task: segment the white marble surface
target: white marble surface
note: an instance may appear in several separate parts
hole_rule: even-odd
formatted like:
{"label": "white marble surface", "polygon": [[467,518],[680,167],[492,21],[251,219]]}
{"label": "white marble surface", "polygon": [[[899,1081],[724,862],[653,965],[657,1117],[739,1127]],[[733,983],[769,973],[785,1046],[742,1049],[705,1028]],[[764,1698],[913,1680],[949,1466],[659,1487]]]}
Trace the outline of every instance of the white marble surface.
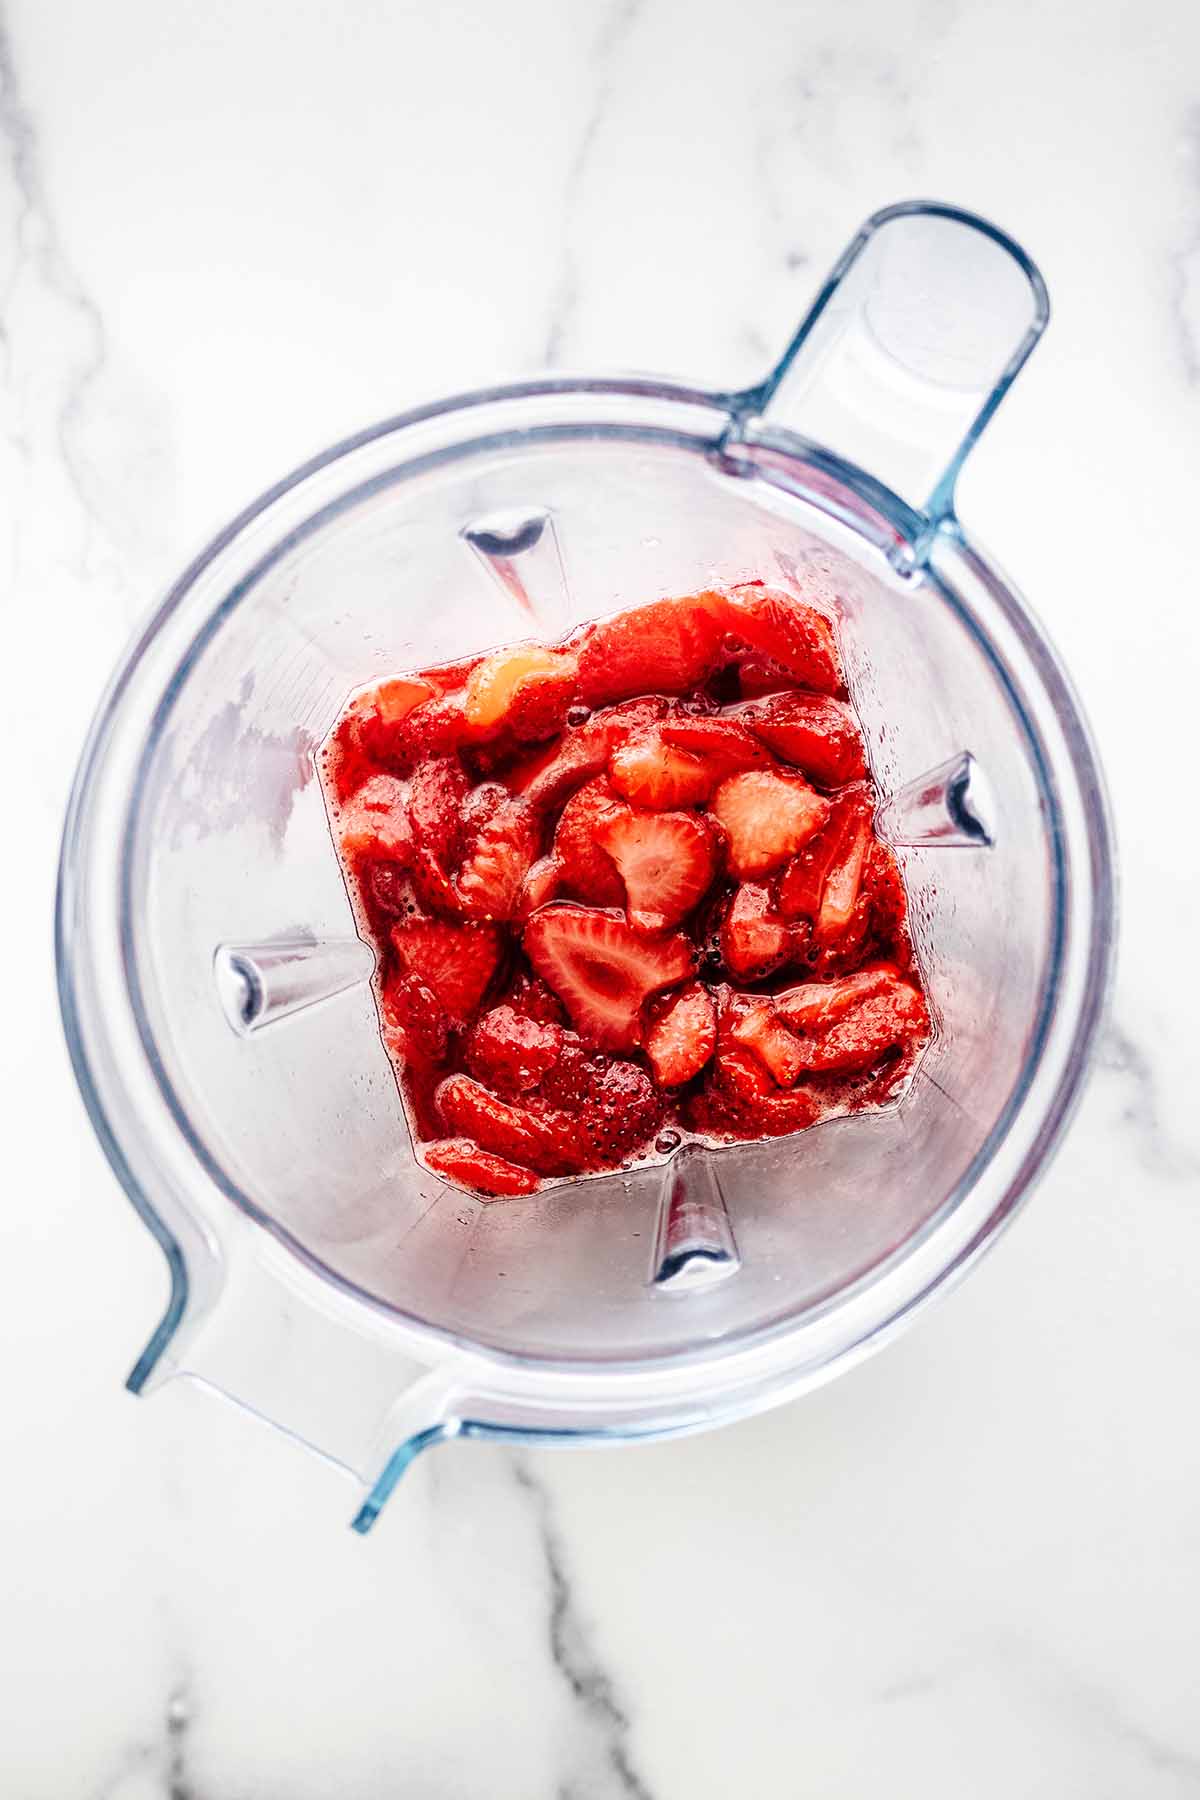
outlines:
{"label": "white marble surface", "polygon": [[[1193,754],[1198,644],[1195,531],[1200,440],[1200,13],[1189,1],[861,0],[842,6],[666,0],[418,4],[320,0],[10,0],[0,13],[0,677],[11,843],[0,907],[7,950],[0,1100],[8,1158],[0,1219],[0,1792],[17,1800],[575,1800],[910,1795],[926,1800],[1174,1800],[1200,1791],[1200,1159],[1190,973],[1200,855],[1180,789]],[[97,689],[131,625],[206,533],[305,452],[415,399],[543,364],[646,367],[736,383],[758,372],[853,225],[881,202],[921,191],[973,206],[1011,229],[1042,262],[1056,303],[1052,330],[962,483],[962,514],[1016,575],[1069,658],[1105,752],[1124,853],[1124,940],[1114,1022],[1073,1133],[1032,1206],[974,1277],[885,1354],[810,1399],[708,1438],[605,1456],[452,1445],[419,1462],[371,1540],[344,1529],[350,1493],[336,1474],[234,1410],[180,1384],[138,1403],[120,1385],[163,1301],[163,1269],[86,1128],[60,1039],[48,946],[54,862],[65,791]]]}

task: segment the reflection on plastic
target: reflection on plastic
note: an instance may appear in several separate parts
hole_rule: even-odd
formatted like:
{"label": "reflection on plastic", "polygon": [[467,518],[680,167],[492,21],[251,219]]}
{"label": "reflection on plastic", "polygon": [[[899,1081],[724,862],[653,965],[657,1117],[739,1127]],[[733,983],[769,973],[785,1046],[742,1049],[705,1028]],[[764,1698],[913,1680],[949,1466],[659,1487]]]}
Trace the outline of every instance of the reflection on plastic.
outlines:
{"label": "reflection on plastic", "polygon": [[737,1272],[741,1264],[712,1153],[696,1146],[686,1149],[663,1170],[651,1281],[659,1289],[677,1292],[712,1286]]}
{"label": "reflection on plastic", "polygon": [[214,977],[222,1007],[232,1027],[244,1036],[306,1007],[370,980],[374,967],[373,953],[359,938],[325,940],[287,940],[256,944],[222,944],[214,954]]}
{"label": "reflection on plastic", "polygon": [[962,751],[907,783],[883,804],[877,818],[877,827],[884,840],[895,846],[991,847],[995,844],[994,805],[985,776],[970,752]]}
{"label": "reflection on plastic", "polygon": [[494,580],[547,635],[555,635],[567,626],[570,611],[568,590],[554,515],[546,509],[532,507],[490,514],[463,525],[459,534]]}

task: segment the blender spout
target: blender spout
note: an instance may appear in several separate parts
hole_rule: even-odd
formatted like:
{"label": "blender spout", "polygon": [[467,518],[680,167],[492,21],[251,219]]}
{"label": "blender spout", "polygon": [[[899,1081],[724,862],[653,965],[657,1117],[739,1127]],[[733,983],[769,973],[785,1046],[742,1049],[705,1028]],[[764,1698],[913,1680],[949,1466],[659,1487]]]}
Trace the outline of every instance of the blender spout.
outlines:
{"label": "blender spout", "polygon": [[770,479],[769,453],[796,435],[864,473],[899,505],[889,509],[901,534],[920,552],[942,521],[953,516],[955,486],[960,469],[1044,331],[1049,318],[1048,290],[1036,265],[1012,238],[980,216],[939,202],[912,200],[886,207],[869,218],[840,256],[780,358],[761,383],[731,399],[732,422],[721,449],[738,464],[755,463],[758,448],[767,452],[762,471]]}

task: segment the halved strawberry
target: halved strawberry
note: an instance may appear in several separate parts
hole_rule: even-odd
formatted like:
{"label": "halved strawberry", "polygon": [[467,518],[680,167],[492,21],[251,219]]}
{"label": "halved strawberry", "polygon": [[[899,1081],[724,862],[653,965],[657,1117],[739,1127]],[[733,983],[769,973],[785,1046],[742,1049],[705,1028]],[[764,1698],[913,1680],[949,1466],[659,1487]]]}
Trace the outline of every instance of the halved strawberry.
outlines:
{"label": "halved strawberry", "polygon": [[478,664],[484,659],[481,654],[456,661],[426,668],[421,671],[421,677],[432,685],[438,697],[463,690]]}
{"label": "halved strawberry", "polygon": [[652,1010],[651,1021],[645,1034],[645,1051],[656,1080],[661,1088],[678,1086],[694,1078],[711,1059],[716,1043],[716,1014],[711,994],[698,982],[691,982]]}
{"label": "halved strawberry", "polygon": [[[901,1043],[916,1044],[928,1036],[929,1024],[925,1001],[916,987],[890,972],[883,983],[862,984],[848,1005],[831,1017],[827,1014],[796,1034],[796,1043],[803,1059],[802,1067],[813,1072],[850,1072],[864,1069]],[[793,997],[790,1004],[780,1004],[781,1017],[797,1018],[797,1008]]]}
{"label": "halved strawberry", "polygon": [[773,759],[741,719],[722,716],[681,716],[667,720],[662,727],[663,736],[667,743],[701,758],[710,773],[710,790],[722,778],[737,771],[760,767],[774,767]]}
{"label": "halved strawberry", "polygon": [[720,1138],[750,1138],[788,1135],[814,1124],[822,1113],[819,1099],[806,1089],[780,1090],[759,1053],[733,1035],[738,1024],[749,1008],[749,998],[725,990],[720,994],[718,1048],[700,1093],[690,1097],[686,1115],[696,1130]]}
{"label": "halved strawberry", "polygon": [[729,869],[738,878],[761,876],[780,866],[826,823],[831,805],[799,778],[756,769],[732,775],[715,792],[710,809],[729,834]]}
{"label": "halved strawberry", "polygon": [[651,809],[666,809],[697,804],[708,798],[714,784],[713,772],[699,759],[665,741],[662,731],[631,737],[615,749],[609,759],[609,778],[616,791],[633,803]]}
{"label": "halved strawberry", "polygon": [[457,756],[430,756],[419,764],[413,773],[409,785],[409,812],[414,842],[430,851],[443,867],[450,867],[454,862],[460,841],[463,806],[471,789],[470,779]]}
{"label": "halved strawberry", "polygon": [[713,836],[705,821],[690,812],[643,812],[626,808],[603,818],[595,827],[595,841],[611,858],[623,880],[629,920],[639,930],[658,932],[675,925],[700,902],[711,883],[717,867],[717,851]]}
{"label": "halved strawberry", "polygon": [[874,840],[870,845],[863,877],[863,888],[869,899],[871,931],[881,946],[888,946],[900,961],[908,960],[909,954],[906,926],[906,902],[902,878],[894,852],[880,841]]}
{"label": "halved strawberry", "polygon": [[584,725],[551,745],[512,770],[508,777],[508,786],[536,811],[543,814],[555,811],[584,783],[604,770],[608,762],[609,748],[607,736]]}
{"label": "halved strawberry", "polygon": [[398,1034],[402,1051],[411,1062],[441,1064],[447,1054],[451,1022],[436,995],[417,973],[402,971],[393,975],[383,989],[382,1004],[384,1026]]}
{"label": "halved strawberry", "polygon": [[548,1024],[564,1024],[567,1016],[561,1003],[550,987],[540,977],[530,974],[525,968],[518,968],[504,996],[505,1003],[520,1015]]}
{"label": "halved strawberry", "polygon": [[492,924],[457,924],[441,919],[410,918],[397,923],[391,930],[391,943],[401,971],[415,975],[425,984],[454,1025],[463,1026],[473,1017],[497,967],[500,956],[500,934]]}
{"label": "halved strawberry", "polygon": [[482,1150],[471,1138],[457,1137],[423,1144],[420,1154],[425,1163],[433,1172],[474,1192],[484,1199],[530,1194],[539,1187],[539,1179],[535,1174],[491,1152]]}
{"label": "halved strawberry", "polygon": [[505,730],[519,741],[535,742],[560,730],[576,693],[577,659],[569,652],[534,644],[518,644],[487,656],[476,665],[467,683],[463,709],[473,733],[482,740]]}
{"label": "halved strawberry", "polygon": [[796,1031],[814,1033],[826,1028],[857,1004],[880,993],[889,992],[900,978],[898,970],[892,965],[882,963],[830,981],[810,980],[776,994],[772,1000],[781,1017]]}
{"label": "halved strawberry", "polygon": [[415,910],[413,886],[405,865],[399,861],[367,859],[362,879],[364,896],[369,909],[383,920],[397,919]]}
{"label": "halved strawberry", "polygon": [[563,1046],[563,1029],[558,1023],[543,1023],[519,1013],[510,1005],[499,1005],[477,1018],[467,1034],[464,1045],[464,1059],[472,1074],[501,1094],[519,1095],[534,1087],[558,1059]]}
{"label": "halved strawberry", "polygon": [[814,925],[814,940],[819,944],[828,944],[841,937],[851,922],[859,897],[871,832],[870,816],[866,806],[847,807],[840,822],[837,843],[824,881],[820,906]]}
{"label": "halved strawberry", "polygon": [[468,917],[503,921],[514,917],[518,911],[524,883],[537,854],[539,832],[536,820],[525,802],[506,796],[500,807],[488,818],[470,843],[454,881],[462,912]]}
{"label": "halved strawberry", "polygon": [[844,934],[856,909],[871,841],[871,807],[867,789],[859,787],[836,798],[827,824],[789,863],[779,880],[778,904],[785,918],[805,917],[814,920],[814,936],[819,945],[827,945]]}
{"label": "halved strawberry", "polygon": [[778,663],[797,682],[822,693],[837,694],[844,688],[832,625],[821,612],[784,591],[768,588],[759,582],[734,587],[722,596],[725,628],[744,643]]}
{"label": "halved strawberry", "polygon": [[712,610],[708,594],[679,599],[669,599],[638,607],[589,626],[578,648],[580,697],[588,706],[639,694],[680,694],[703,682],[716,664],[724,629]]}
{"label": "halved strawberry", "polygon": [[408,795],[405,783],[394,776],[379,774],[368,779],[343,808],[338,818],[338,834],[343,855],[351,861],[361,856],[376,856],[406,865],[411,857],[413,842],[408,810]]}
{"label": "halved strawberry", "polygon": [[732,1036],[756,1055],[779,1087],[791,1087],[808,1065],[796,1037],[781,1020],[771,1003],[764,1001],[743,1011],[732,1026]]}
{"label": "halved strawberry", "polygon": [[556,858],[550,855],[539,858],[532,864],[522,882],[515,907],[514,916],[522,920],[527,919],[533,912],[553,899],[557,893],[561,882],[561,870]]}
{"label": "halved strawberry", "polygon": [[557,902],[534,915],[524,929],[525,950],[535,969],[561,997],[578,1032],[587,1041],[603,1048],[631,1048],[642,1042],[641,1006],[651,994],[679,983],[693,973],[693,952],[688,940],[678,934],[651,940],[639,936],[622,917]]}
{"label": "halved strawberry", "polygon": [[[427,756],[448,754],[456,750],[469,734],[460,693],[434,694],[406,711],[386,699],[379,704],[375,691],[360,702],[356,725],[358,738],[364,752],[384,767],[408,774]],[[385,688],[402,685],[388,683]]]}
{"label": "halved strawberry", "polygon": [[435,688],[422,675],[388,680],[352,700],[339,729],[339,734],[352,741],[361,754],[376,762],[394,766],[405,761],[404,754],[396,754],[404,739],[402,729],[410,714],[435,696]]}
{"label": "halved strawberry", "polygon": [[665,1104],[644,1069],[629,1061],[586,1053],[577,1041],[566,1043],[552,1068],[548,1070],[539,1090],[539,1099],[572,1119],[590,1166],[601,1167],[622,1163],[659,1130]]}
{"label": "halved strawberry", "polygon": [[633,737],[643,735],[671,715],[673,702],[660,695],[653,694],[623,700],[605,706],[594,712],[584,729],[603,735],[610,752]]}
{"label": "halved strawberry", "polygon": [[543,813],[555,810],[588,779],[603,772],[612,753],[631,736],[650,730],[668,711],[668,701],[657,697],[624,702],[599,711],[567,730],[560,740],[510,770],[507,780],[512,791],[521,795],[534,809]]}
{"label": "halved strawberry", "polygon": [[782,759],[799,767],[811,779],[831,788],[862,779],[866,772],[864,746],[853,714],[848,705],[827,695],[793,692],[775,696],[745,716],[754,733]]}
{"label": "halved strawberry", "polygon": [[760,884],[743,883],[736,889],[721,927],[720,938],[721,958],[728,970],[740,980],[757,980],[769,974],[786,962],[793,951],[793,928],[776,914],[770,889]]}
{"label": "halved strawberry", "polygon": [[598,833],[607,820],[628,810],[627,805],[603,778],[589,782],[569,799],[558,821],[553,844],[553,854],[558,864],[562,888],[599,906],[621,906],[625,898],[624,887],[612,859],[600,845]]}
{"label": "halved strawberry", "polygon": [[436,687],[423,675],[409,675],[389,679],[377,685],[370,693],[370,703],[384,725],[397,726],[413,712],[415,708],[434,696]]}
{"label": "halved strawberry", "polygon": [[776,663],[767,657],[759,655],[744,655],[736,665],[737,684],[737,697],[745,701],[780,692],[790,687],[792,678]]}
{"label": "halved strawberry", "polygon": [[436,1104],[451,1131],[472,1137],[482,1147],[546,1175],[579,1174],[588,1163],[575,1122],[564,1113],[504,1101],[467,1075],[455,1074],[445,1078],[436,1091]]}

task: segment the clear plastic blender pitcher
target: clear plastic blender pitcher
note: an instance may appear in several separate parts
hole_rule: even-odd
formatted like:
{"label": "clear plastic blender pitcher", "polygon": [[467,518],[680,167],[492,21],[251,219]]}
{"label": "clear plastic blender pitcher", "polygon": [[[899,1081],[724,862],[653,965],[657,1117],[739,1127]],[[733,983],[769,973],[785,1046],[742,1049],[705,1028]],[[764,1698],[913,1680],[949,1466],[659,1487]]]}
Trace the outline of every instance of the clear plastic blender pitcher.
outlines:
{"label": "clear plastic blender pitcher", "polygon": [[[1078,708],[1050,647],[1011,586],[955,519],[956,471],[1047,322],[1043,281],[1021,250],[988,223],[945,206],[910,202],[876,214],[852,241],[775,370],[752,390],[718,393],[655,379],[546,379],[462,396],[386,421],[314,459],[250,507],[184,572],[113,678],[87,743],[66,823],[57,923],[62,1011],[81,1089],[112,1166],[169,1260],[169,1307],[129,1379],[135,1391],[191,1375],[237,1399],[351,1470],[364,1493],[355,1525],[365,1530],[416,1450],[450,1434],[598,1441],[697,1429],[775,1403],[829,1377],[882,1341],[990,1242],[1048,1159],[1079,1087],[1108,977],[1112,919],[1111,846],[1097,765]],[[628,603],[758,577],[806,592],[834,614],[880,793],[880,832],[897,847],[938,1030],[912,1086],[895,1108],[831,1121],[791,1138],[713,1151],[687,1145],[653,1165],[487,1205],[418,1167],[374,1011],[371,950],[358,938],[327,823],[313,756],[351,691],[373,679],[567,628]]]}

